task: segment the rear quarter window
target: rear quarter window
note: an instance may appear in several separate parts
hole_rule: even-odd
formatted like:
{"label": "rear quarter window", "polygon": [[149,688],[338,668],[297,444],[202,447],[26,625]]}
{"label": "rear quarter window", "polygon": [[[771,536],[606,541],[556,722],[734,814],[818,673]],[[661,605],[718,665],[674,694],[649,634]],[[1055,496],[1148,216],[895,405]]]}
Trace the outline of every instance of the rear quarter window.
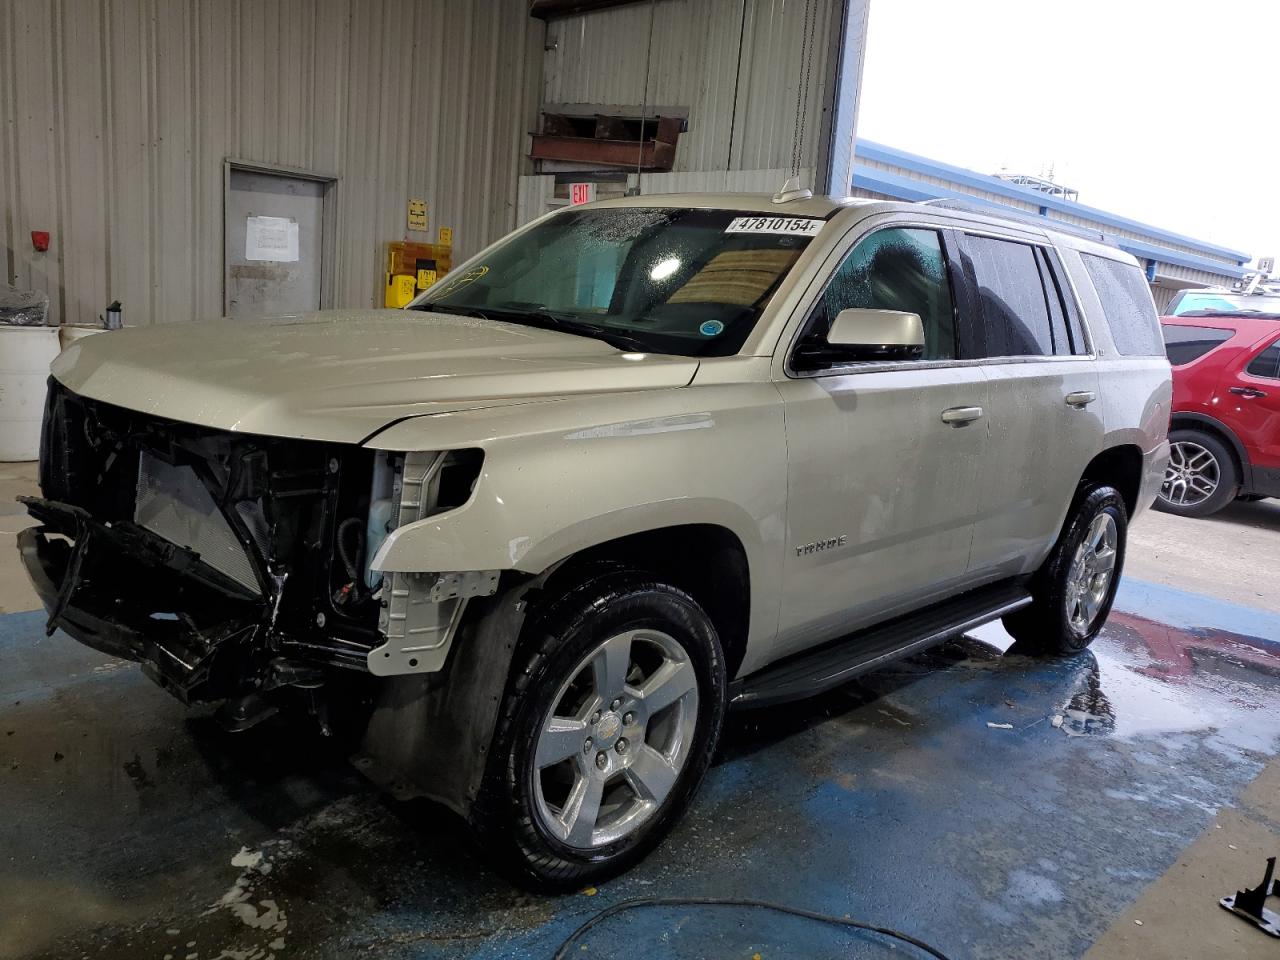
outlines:
{"label": "rear quarter window", "polygon": [[1129,356],[1162,356],[1165,352],[1165,345],[1161,336],[1158,318],[1147,281],[1137,266],[1090,254],[1080,255],[1099,298],[1115,344],[1119,354]]}
{"label": "rear quarter window", "polygon": [[1234,330],[1209,327],[1171,324],[1162,328],[1166,352],[1171,365],[1182,366],[1197,360],[1233,336]]}

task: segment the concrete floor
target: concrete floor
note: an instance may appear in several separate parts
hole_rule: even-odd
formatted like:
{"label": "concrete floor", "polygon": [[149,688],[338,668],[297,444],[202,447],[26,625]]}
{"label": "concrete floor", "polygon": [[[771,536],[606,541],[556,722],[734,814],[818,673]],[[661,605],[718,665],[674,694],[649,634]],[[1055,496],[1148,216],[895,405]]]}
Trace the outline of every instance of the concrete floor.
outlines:
{"label": "concrete floor", "polygon": [[[0,958],[71,957],[265,960],[269,957],[549,957],[569,930],[601,908],[634,896],[734,896],[770,899],[901,928],[959,957],[1262,957],[1280,952],[1280,945],[1217,908],[1216,899],[1260,878],[1264,857],[1280,853],[1280,623],[1267,583],[1280,566],[1280,510],[1255,503],[1208,522],[1149,515],[1134,528],[1128,577],[1108,628],[1089,652],[1067,661],[1045,662],[1004,654],[1008,638],[994,626],[811,702],[731,718],[720,756],[691,815],[640,868],[592,893],[547,899],[515,891],[482,868],[455,818],[427,804],[397,804],[372,789],[305,723],[273,722],[240,736],[225,735],[201,712],[188,712],[126,664],[93,653],[60,634],[45,639],[37,612],[0,613],[0,865]],[[621,916],[592,931],[581,957],[870,957],[915,955],[877,939],[744,910],[668,909]],[[14,612],[27,602],[10,552],[0,553],[1,607]],[[0,530],[20,522],[0,509]]]}

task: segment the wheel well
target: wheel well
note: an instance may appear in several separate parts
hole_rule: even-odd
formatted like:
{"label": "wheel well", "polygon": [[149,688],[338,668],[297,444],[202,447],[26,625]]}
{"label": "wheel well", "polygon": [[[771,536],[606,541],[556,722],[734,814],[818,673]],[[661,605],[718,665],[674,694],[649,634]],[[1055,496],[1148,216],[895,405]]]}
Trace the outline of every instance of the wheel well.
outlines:
{"label": "wheel well", "polygon": [[657,529],[620,538],[591,547],[573,556],[553,573],[546,586],[547,591],[554,591],[558,582],[586,565],[603,562],[623,563],[669,578],[671,583],[685,591],[703,607],[716,629],[725,655],[728,678],[734,676],[745,654],[750,618],[750,586],[749,565],[744,548],[736,535],[724,527],[708,524],[690,524]]}
{"label": "wheel well", "polygon": [[1110,485],[1120,492],[1129,515],[1133,515],[1137,507],[1141,486],[1143,462],[1142,451],[1135,445],[1123,445],[1108,449],[1097,455],[1087,466],[1082,476],[1082,482],[1087,482]]}
{"label": "wheel well", "polygon": [[1247,486],[1246,464],[1241,454],[1241,446],[1234,436],[1228,431],[1207,420],[1197,418],[1174,415],[1171,421],[1170,430],[1181,429],[1198,431],[1214,437],[1220,441],[1230,454],[1234,462],[1239,480],[1242,485]]}

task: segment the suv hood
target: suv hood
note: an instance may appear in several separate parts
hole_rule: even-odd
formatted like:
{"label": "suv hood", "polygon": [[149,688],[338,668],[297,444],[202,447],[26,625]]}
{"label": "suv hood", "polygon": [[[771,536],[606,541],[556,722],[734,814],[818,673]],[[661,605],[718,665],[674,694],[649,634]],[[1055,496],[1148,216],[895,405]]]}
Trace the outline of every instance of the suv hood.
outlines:
{"label": "suv hood", "polygon": [[65,350],[53,363],[53,376],[76,393],[133,410],[228,431],[353,443],[363,441],[392,421],[407,417],[590,393],[681,387],[691,382],[699,361],[686,357],[623,353],[600,340],[545,329],[454,315],[398,310],[331,311],[256,320],[216,320],[134,328],[85,338]]}

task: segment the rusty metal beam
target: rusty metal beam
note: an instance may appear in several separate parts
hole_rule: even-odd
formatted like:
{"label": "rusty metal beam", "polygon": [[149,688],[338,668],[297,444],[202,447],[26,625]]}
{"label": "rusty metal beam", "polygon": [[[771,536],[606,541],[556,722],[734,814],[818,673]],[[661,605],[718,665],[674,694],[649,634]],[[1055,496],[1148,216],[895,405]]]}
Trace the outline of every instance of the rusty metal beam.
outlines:
{"label": "rusty metal beam", "polygon": [[531,0],[530,9],[530,16],[546,20],[632,3],[641,2],[641,0]]}
{"label": "rusty metal beam", "polygon": [[635,168],[638,162],[641,170],[648,172],[666,172],[672,168],[676,148],[674,143],[647,140],[642,145],[635,141],[597,139],[591,138],[534,135],[530,155],[533,159],[578,162],[600,166]]}

